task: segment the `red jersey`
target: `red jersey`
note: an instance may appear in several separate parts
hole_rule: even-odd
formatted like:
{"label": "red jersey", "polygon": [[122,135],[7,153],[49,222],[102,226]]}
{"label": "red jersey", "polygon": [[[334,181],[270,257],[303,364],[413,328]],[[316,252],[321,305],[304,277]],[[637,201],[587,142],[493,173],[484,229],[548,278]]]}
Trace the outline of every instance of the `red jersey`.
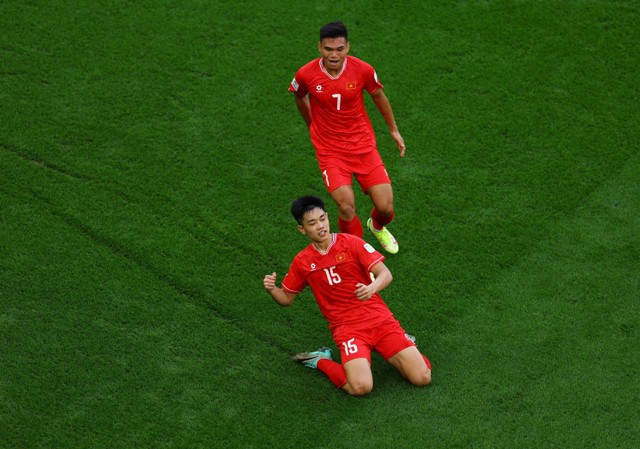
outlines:
{"label": "red jersey", "polygon": [[377,292],[369,300],[359,300],[354,293],[358,283],[371,284],[370,270],[376,264],[384,260],[384,256],[378,252],[370,245],[358,237],[348,234],[332,234],[333,241],[326,252],[322,252],[311,244],[295,256],[289,270],[282,283],[283,290],[296,294],[302,291],[306,285],[310,286],[320,309],[332,329],[337,325],[350,324],[358,324],[367,327],[374,327],[394,316]]}
{"label": "red jersey", "polygon": [[299,69],[289,87],[289,91],[294,92],[301,97],[309,94],[312,119],[310,129],[310,137],[319,159],[334,154],[346,156],[357,154],[363,154],[376,149],[375,135],[365,108],[363,93],[365,89],[371,94],[383,86],[378,80],[376,72],[371,65],[355,57],[346,56],[342,70],[335,78],[324,69],[322,58],[315,59]]}

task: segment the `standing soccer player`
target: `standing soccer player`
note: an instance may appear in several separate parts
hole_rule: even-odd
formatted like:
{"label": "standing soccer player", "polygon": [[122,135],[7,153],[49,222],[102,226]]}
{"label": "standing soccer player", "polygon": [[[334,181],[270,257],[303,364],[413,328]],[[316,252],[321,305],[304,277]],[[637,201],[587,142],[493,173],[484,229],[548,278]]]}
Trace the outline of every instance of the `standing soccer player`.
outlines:
{"label": "standing soccer player", "polygon": [[383,117],[403,158],[406,150],[404,141],[398,130],[390,103],[384,92],[373,67],[360,59],[347,55],[349,50],[348,31],[342,22],[333,22],[321,27],[318,47],[321,57],[309,62],[298,70],[289,87],[289,91],[293,92],[298,110],[307,124],[325,186],[338,207],[338,225],[341,232],[363,237],[363,227],[356,213],[355,199],[352,187],[352,176],[356,178],[364,193],[370,197],[374,207],[366,224],[385,250],[393,254],[397,253],[399,248],[396,240],[386,227],[394,219],[394,202],[391,182],[377,148],[375,134],[365,108],[363,92],[367,91]]}
{"label": "standing soccer player", "polygon": [[[320,310],[328,322],[335,343],[340,350],[342,364],[332,361],[332,351],[328,348],[297,354],[294,359],[308,367],[320,370],[339,388],[354,396],[366,395],[373,389],[373,379],[371,367],[371,351],[374,350],[397,369],[411,383],[418,386],[428,385],[431,381],[431,366],[429,361],[417,348],[412,338],[406,333],[378,293],[392,281],[392,275],[383,262],[384,257],[371,246],[358,237],[344,233],[330,234],[329,220],[322,199],[314,196],[303,196],[292,203],[291,211],[298,224],[298,230],[311,239],[311,244],[296,255],[280,287],[276,286],[277,273],[267,274],[263,281],[264,287],[280,306],[291,306],[298,294],[309,284]],[[370,273],[375,274],[375,280],[371,280]]]}

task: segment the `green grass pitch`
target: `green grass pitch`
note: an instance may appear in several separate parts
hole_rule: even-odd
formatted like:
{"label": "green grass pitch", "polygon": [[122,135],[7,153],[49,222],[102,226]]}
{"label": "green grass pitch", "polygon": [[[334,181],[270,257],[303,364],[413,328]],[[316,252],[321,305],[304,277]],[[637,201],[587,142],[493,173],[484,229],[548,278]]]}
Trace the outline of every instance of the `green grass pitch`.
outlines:
{"label": "green grass pitch", "polygon": [[[237,1],[46,1],[0,2],[0,448],[577,448],[640,448],[640,169],[640,5],[637,1],[567,0],[281,2]],[[317,55],[318,27],[340,18],[350,29],[351,53],[375,66],[408,147],[401,160],[379,114],[368,101],[381,152],[394,184],[397,213],[392,229],[400,244],[400,254],[386,258],[395,280],[382,295],[434,364],[434,384],[424,389],[412,387],[378,357],[374,358],[374,392],[357,400],[335,389],[322,374],[292,363],[290,355],[331,343],[330,334],[308,291],[291,308],[280,309],[262,289],[262,277],[273,270],[283,276],[293,255],[306,244],[288,213],[290,201],[301,194],[325,194],[306,129],[286,88],[297,68]],[[363,220],[371,209],[368,199],[358,194],[358,211]],[[328,201],[330,217],[338,214]]]}

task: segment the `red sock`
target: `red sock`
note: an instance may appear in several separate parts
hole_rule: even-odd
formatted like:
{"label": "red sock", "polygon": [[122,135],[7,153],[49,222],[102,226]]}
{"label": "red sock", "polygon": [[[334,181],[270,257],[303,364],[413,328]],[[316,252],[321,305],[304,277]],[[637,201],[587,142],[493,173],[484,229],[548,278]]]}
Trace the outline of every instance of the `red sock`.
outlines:
{"label": "red sock", "polygon": [[347,381],[345,371],[342,365],[334,361],[327,359],[320,359],[317,364],[318,369],[325,374],[336,387],[340,389],[345,385]]}
{"label": "red sock", "polygon": [[386,216],[381,213],[374,207],[371,213],[373,227],[377,230],[380,230],[386,225],[390,223],[394,218],[394,212],[392,212],[390,216]]}
{"label": "red sock", "polygon": [[431,370],[431,364],[428,358],[422,354],[423,357],[429,370]]}
{"label": "red sock", "polygon": [[338,217],[338,226],[341,232],[351,234],[362,238],[364,234],[362,225],[357,215],[350,221],[346,221]]}

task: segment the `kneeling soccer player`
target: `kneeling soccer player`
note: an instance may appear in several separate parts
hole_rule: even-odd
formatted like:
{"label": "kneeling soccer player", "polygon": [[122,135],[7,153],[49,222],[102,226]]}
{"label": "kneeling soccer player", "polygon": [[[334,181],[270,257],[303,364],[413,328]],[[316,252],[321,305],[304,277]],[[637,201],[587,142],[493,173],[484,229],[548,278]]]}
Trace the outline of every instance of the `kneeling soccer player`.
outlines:
{"label": "kneeling soccer player", "polygon": [[425,386],[431,382],[431,366],[429,361],[417,348],[412,338],[406,333],[378,293],[392,281],[392,274],[383,262],[384,256],[360,238],[349,234],[330,234],[328,216],[322,199],[314,196],[303,196],[292,203],[291,212],[298,223],[298,230],[310,238],[311,244],[296,255],[280,287],[276,286],[276,272],[264,276],[264,287],[280,306],[289,306],[308,283],[322,313],[328,322],[334,341],[340,350],[342,365],[332,360],[332,351],[328,348],[297,354],[294,359],[308,367],[321,370],[339,388],[354,396],[365,395],[372,391],[371,350],[376,351],[414,385]]}

